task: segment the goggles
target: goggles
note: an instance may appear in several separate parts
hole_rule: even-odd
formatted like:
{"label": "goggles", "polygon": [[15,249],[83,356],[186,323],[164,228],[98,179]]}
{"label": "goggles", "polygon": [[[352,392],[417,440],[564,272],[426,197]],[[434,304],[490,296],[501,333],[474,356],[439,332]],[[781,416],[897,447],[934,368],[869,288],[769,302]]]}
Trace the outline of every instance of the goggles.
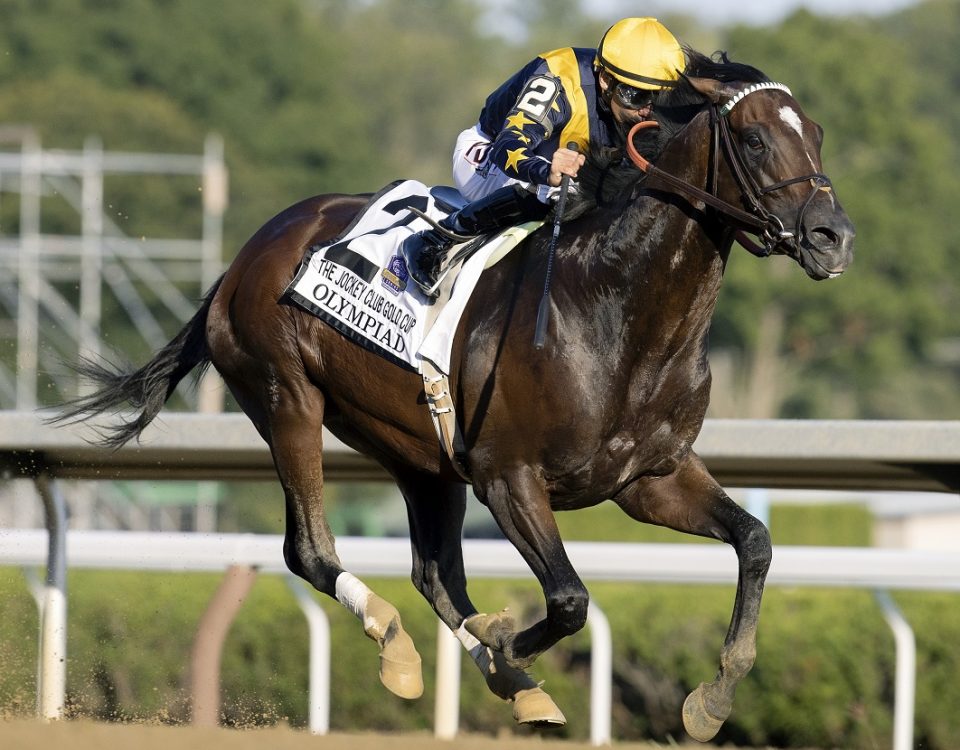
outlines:
{"label": "goggles", "polygon": [[642,109],[652,103],[656,93],[654,90],[635,88],[619,81],[613,89],[613,94],[620,105],[628,109],[635,110]]}

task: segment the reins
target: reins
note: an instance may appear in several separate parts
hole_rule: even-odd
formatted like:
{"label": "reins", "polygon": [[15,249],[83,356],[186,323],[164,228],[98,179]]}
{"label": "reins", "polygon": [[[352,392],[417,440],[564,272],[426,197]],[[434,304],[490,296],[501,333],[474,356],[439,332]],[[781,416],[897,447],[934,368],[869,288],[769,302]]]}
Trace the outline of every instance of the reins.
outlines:
{"label": "reins", "polygon": [[[627,136],[627,152],[632,162],[640,169],[649,175],[655,176],[675,189],[699,200],[744,225],[761,240],[762,248],[739,231],[737,241],[753,254],[762,257],[770,255],[779,243],[788,239],[800,239],[803,217],[818,190],[832,187],[829,178],[820,172],[786,179],[762,188],[754,180],[735,145],[735,141],[726,116],[746,95],[765,88],[774,88],[790,92],[781,84],[769,82],[754,85],[744,90],[722,107],[711,105],[711,131],[714,144],[712,171],[707,183],[715,189],[719,157],[722,150],[741,194],[741,200],[747,210],[734,206],[713,194],[654,166],[638,152],[633,142],[635,134],[643,129],[660,126],[656,121],[644,121],[633,126]],[[788,186],[808,181],[813,182],[813,189],[798,213],[794,231],[787,231],[781,219],[762,205],[761,198],[765,195]]]}
{"label": "reins", "polygon": [[676,189],[704,202],[737,220],[759,230],[766,226],[766,222],[753,215],[726,202],[711,193],[701,189],[686,181],[660,169],[653,165],[638,152],[633,142],[633,137],[639,130],[643,129],[659,127],[659,123],[655,121],[644,121],[634,125],[629,132],[626,145],[628,154],[635,165],[647,174],[658,178]]}

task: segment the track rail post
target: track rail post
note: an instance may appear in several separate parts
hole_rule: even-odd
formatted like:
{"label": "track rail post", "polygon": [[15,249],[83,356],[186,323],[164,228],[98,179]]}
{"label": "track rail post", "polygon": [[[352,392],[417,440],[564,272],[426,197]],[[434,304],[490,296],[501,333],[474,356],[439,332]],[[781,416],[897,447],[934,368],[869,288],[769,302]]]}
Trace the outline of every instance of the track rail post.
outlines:
{"label": "track rail post", "polygon": [[35,592],[41,620],[38,663],[37,706],[38,717],[45,720],[63,719],[65,704],[67,645],[66,543],[67,514],[65,501],[58,484],[42,473],[34,479],[44,506],[48,539],[47,571],[44,585]]}
{"label": "track rail post", "polygon": [[193,725],[214,727],[219,725],[220,711],[220,666],[224,642],[234,619],[256,579],[257,572],[251,565],[230,565],[208,605],[199,622],[190,658],[191,721]]}
{"label": "track rail post", "polygon": [[916,675],[916,645],[913,630],[887,591],[875,591],[875,597],[894,636],[896,652],[894,715],[893,750],[910,750],[913,746]]}

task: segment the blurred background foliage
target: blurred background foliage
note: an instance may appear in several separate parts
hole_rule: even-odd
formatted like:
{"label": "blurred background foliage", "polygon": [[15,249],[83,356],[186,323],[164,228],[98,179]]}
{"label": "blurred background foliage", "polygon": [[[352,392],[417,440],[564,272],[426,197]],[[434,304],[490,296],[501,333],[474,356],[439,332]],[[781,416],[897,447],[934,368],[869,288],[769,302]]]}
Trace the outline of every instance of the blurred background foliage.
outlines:
{"label": "blurred background foliage", "polygon": [[[79,148],[88,136],[97,136],[108,150],[198,152],[208,131],[223,135],[230,178],[230,202],[225,225],[225,262],[268,217],[303,197],[322,192],[372,192],[393,179],[409,176],[431,184],[450,182],[449,159],[456,133],[474,122],[488,92],[539,51],[570,44],[592,46],[614,18],[596,17],[575,0],[502,0],[493,6],[479,0],[270,0],[234,0],[227,6],[198,0],[0,0],[0,123],[32,125],[47,148]],[[663,18],[681,40],[707,53],[720,49],[790,85],[805,111],[825,127],[824,164],[858,229],[857,260],[841,280],[814,285],[782,257],[761,261],[735,251],[715,320],[712,343],[715,381],[712,416],[823,418],[955,418],[960,412],[960,315],[960,231],[949,217],[960,190],[960,103],[955,95],[960,79],[960,5],[954,0],[926,0],[892,15],[823,18],[800,10],[776,26],[703,28],[687,16]],[[181,216],[185,198],[170,186],[116,180],[106,188],[115,220],[130,235],[176,236],[192,227]],[[45,232],[68,231],[77,220],[71,209],[45,208]],[[16,233],[16,205],[0,206],[0,231]]]}

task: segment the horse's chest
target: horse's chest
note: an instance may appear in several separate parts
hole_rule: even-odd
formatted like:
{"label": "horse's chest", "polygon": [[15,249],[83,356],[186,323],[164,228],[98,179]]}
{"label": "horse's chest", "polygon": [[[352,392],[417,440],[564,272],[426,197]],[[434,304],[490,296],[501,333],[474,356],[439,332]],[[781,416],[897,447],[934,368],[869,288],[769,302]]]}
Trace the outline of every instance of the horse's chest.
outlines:
{"label": "horse's chest", "polygon": [[615,495],[620,488],[641,476],[665,475],[671,473],[690,448],[690,441],[677,432],[671,424],[665,422],[650,433],[641,434],[629,431],[619,432],[602,441],[591,455],[582,457],[576,469],[560,472],[555,481],[552,493],[554,508],[567,509],[589,505]]}
{"label": "horse's chest", "polygon": [[571,446],[550,453],[558,481],[555,487],[568,498],[557,503],[562,507],[614,495],[620,488],[641,476],[657,476],[671,473],[688,452],[699,431],[706,409],[709,390],[709,371],[703,360],[693,357],[686,359],[676,357],[670,366],[657,366],[657,378],[633,382],[619,400],[607,400],[595,412],[605,416],[579,435],[581,439]]}
{"label": "horse's chest", "polygon": [[623,432],[613,436],[606,444],[603,459],[607,465],[607,473],[616,476],[615,480],[618,485],[631,480],[640,474],[661,475],[671,473],[675,468],[678,461],[689,449],[689,443],[674,427],[671,423],[665,421],[650,433],[640,435],[628,432]]}

